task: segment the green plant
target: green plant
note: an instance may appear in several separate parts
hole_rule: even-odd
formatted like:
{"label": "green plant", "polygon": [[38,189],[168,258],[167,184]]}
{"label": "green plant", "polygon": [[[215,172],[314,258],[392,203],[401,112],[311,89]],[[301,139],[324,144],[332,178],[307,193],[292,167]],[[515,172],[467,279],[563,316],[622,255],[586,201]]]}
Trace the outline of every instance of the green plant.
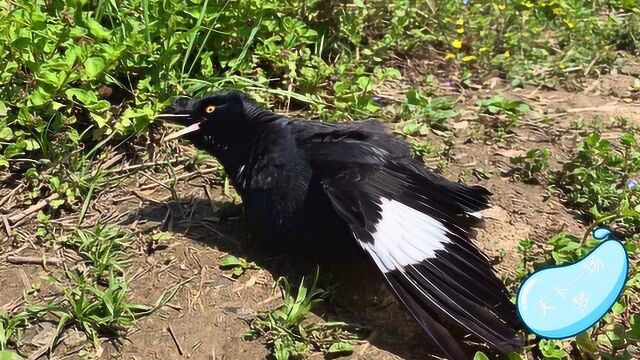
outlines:
{"label": "green plant", "polygon": [[420,142],[414,139],[411,143],[411,148],[412,152],[415,157],[422,158],[426,156],[432,156],[438,153],[437,151],[431,143],[427,142]]}
{"label": "green plant", "polygon": [[22,360],[23,358],[14,352],[13,351],[5,350],[0,350],[0,360]]}
{"label": "green plant", "polygon": [[[572,358],[568,349],[576,348],[585,356],[596,358],[614,359],[619,357],[630,358],[629,350],[638,345],[640,338],[640,327],[638,316],[634,314],[635,305],[638,300],[638,292],[640,288],[640,280],[636,279],[638,270],[638,254],[637,235],[633,234],[625,243],[630,258],[631,274],[637,274],[629,279],[623,293],[606,316],[600,322],[590,329],[574,338],[563,340],[540,340],[538,347],[545,359],[556,359],[567,360]],[[583,240],[591,237],[592,226],[585,231],[584,239],[562,232],[551,237],[546,244],[535,243],[529,240],[522,240],[518,246],[519,251],[524,254],[523,259],[516,271],[519,278],[525,277],[530,265],[535,269],[575,262],[583,258],[598,242],[594,240],[588,241]],[[636,218],[640,215],[639,211],[633,214],[625,210],[626,215]],[[604,221],[595,222],[593,226],[608,222]]]}
{"label": "green plant", "polygon": [[475,103],[479,106],[480,113],[492,117],[490,124],[490,126],[499,130],[505,131],[512,127],[517,126],[520,124],[521,117],[530,109],[529,105],[524,102],[515,100],[511,100],[499,95],[488,99],[479,100]]}
{"label": "green plant", "polygon": [[478,100],[477,104],[482,112],[487,114],[494,115],[501,115],[516,116],[521,115],[525,113],[530,110],[529,105],[522,101],[514,100],[510,100],[502,96],[495,96],[488,99]]}
{"label": "green plant", "polygon": [[125,279],[110,272],[105,288],[93,283],[82,274],[74,277],[72,282],[73,286],[65,290],[65,301],[51,311],[60,319],[58,323],[58,337],[64,328],[70,324],[76,324],[93,342],[97,346],[99,342],[99,335],[114,336],[131,326],[137,318],[149,314],[153,308],[145,305],[127,303],[126,298],[128,284]]}
{"label": "green plant", "polygon": [[404,117],[412,120],[403,127],[403,132],[408,135],[414,135],[419,132],[422,126],[435,126],[444,127],[444,122],[448,119],[455,117],[458,113],[454,109],[455,101],[445,98],[433,98],[428,96],[424,93],[414,88],[407,91],[405,101],[402,109]]}
{"label": "green plant", "polygon": [[627,202],[629,208],[633,209],[640,205],[637,190],[630,190],[625,182],[640,171],[640,154],[635,131],[629,130],[614,143],[602,137],[598,132],[588,135],[579,145],[573,158],[563,165],[563,169],[554,176],[553,183],[562,194],[568,205],[584,212],[588,212],[593,216],[615,212],[623,202]]}
{"label": "green plant", "polygon": [[514,169],[513,174],[516,179],[529,183],[538,183],[543,179],[544,179],[549,168],[549,158],[551,154],[550,150],[546,148],[541,149],[533,149],[529,150],[522,156],[510,157],[510,163],[516,166]]}
{"label": "green plant", "polygon": [[593,245],[593,242],[587,245],[583,244],[579,238],[563,232],[561,232],[549,238],[548,244],[554,247],[549,251],[553,260],[552,265],[562,265],[568,263],[575,262],[587,254]]}
{"label": "green plant", "polygon": [[314,281],[309,287],[302,278],[297,294],[293,294],[288,281],[284,278],[278,279],[275,286],[279,286],[282,294],[283,304],[277,309],[260,315],[252,322],[250,330],[245,337],[251,340],[264,337],[271,350],[274,357],[279,360],[304,357],[313,349],[322,351],[329,355],[349,353],[353,351],[353,346],[346,341],[355,337],[348,332],[349,326],[341,322],[306,322],[312,308],[327,296],[326,292],[316,287],[318,278],[317,273]]}
{"label": "green plant", "polygon": [[228,255],[219,262],[219,268],[223,270],[231,270],[234,278],[240,277],[243,274],[250,269],[260,269],[254,262],[249,262],[242,258],[238,258],[232,255]]}
{"label": "green plant", "polygon": [[123,274],[125,266],[129,263],[128,256],[125,252],[126,247],[128,247],[130,240],[127,234],[117,228],[103,225],[97,225],[92,230],[77,229],[72,237],[67,237],[66,243],[74,247],[87,263],[93,272],[93,276],[99,279],[112,273]]}
{"label": "green plant", "polygon": [[12,316],[4,313],[0,313],[0,351],[3,351],[7,350],[7,346],[11,338],[19,333],[25,325],[28,319],[28,314],[24,313]]}
{"label": "green plant", "polygon": [[8,354],[12,354],[8,351],[8,345],[10,341],[14,340],[15,337],[20,337],[25,327],[31,322],[37,321],[44,313],[50,309],[49,305],[40,306],[33,305],[25,307],[27,308],[19,313],[9,314],[0,312],[0,353],[4,351]]}
{"label": "green plant", "polygon": [[530,239],[521,239],[517,246],[517,251],[522,255],[522,261],[518,265],[516,269],[516,274],[519,279],[524,278],[529,271],[529,267],[533,264],[532,263],[535,259],[533,252],[535,242]]}
{"label": "green plant", "polygon": [[114,227],[99,224],[90,230],[78,229],[72,235],[65,238],[64,244],[74,249],[84,261],[81,265],[65,270],[65,278],[51,277],[52,282],[60,291],[61,295],[42,305],[28,305],[22,312],[12,315],[0,314],[0,351],[5,350],[10,339],[19,334],[26,325],[42,321],[57,322],[57,330],[49,345],[52,348],[67,327],[75,326],[86,334],[97,348],[101,337],[116,337],[122,334],[133,325],[136,319],[150,314],[170,301],[182,285],[191,279],[186,280],[161,296],[153,306],[132,303],[128,301],[129,281],[126,277],[127,268],[130,263],[130,254],[125,253],[131,239],[128,234]]}

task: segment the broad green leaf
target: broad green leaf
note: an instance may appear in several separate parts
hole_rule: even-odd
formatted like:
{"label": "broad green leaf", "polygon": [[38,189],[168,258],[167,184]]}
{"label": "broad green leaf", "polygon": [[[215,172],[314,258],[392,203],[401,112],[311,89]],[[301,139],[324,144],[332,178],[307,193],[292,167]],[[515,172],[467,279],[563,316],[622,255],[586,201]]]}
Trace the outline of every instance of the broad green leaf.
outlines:
{"label": "broad green leaf", "polygon": [[98,101],[95,91],[87,91],[83,89],[75,88],[70,88],[65,91],[65,93],[69,99],[73,99],[74,97],[79,101],[86,105],[89,105],[93,103]]}
{"label": "broad green leaf", "polygon": [[589,354],[593,356],[597,354],[598,350],[597,346],[591,338],[588,333],[584,332],[582,333],[576,337],[576,343],[578,347],[581,351]]}
{"label": "broad green leaf", "polygon": [[47,103],[51,98],[51,97],[50,93],[41,87],[38,87],[31,95],[29,98],[31,105],[36,106],[40,106]]}
{"label": "broad green leaf", "polygon": [[625,312],[626,308],[627,307],[623,304],[619,302],[616,302],[612,307],[612,313],[616,316],[620,315]]}
{"label": "broad green leaf", "polygon": [[563,348],[561,342],[553,340],[541,340],[539,346],[542,354],[548,358],[559,359],[564,359],[568,357],[567,352]]}
{"label": "broad green leaf", "polygon": [[88,79],[92,79],[102,72],[106,65],[105,60],[100,57],[92,57],[88,58],[84,64],[84,73]]}
{"label": "broad green leaf", "polygon": [[95,121],[98,126],[98,128],[103,128],[107,123],[107,119],[99,115],[92,112],[91,115],[92,119]]}
{"label": "broad green leaf", "polygon": [[91,34],[100,39],[109,39],[111,36],[111,31],[102,26],[100,23],[93,19],[89,18],[85,20],[85,22]]}
{"label": "broad green leaf", "polygon": [[333,343],[330,347],[328,351],[329,354],[343,354],[345,355],[350,354],[354,351],[354,347],[352,344],[345,342],[340,342],[336,343]]}
{"label": "broad green leaf", "polygon": [[473,360],[489,360],[488,356],[486,355],[482,352],[479,351],[475,353]]}
{"label": "broad green leaf", "polygon": [[246,261],[244,261],[232,255],[228,255],[220,261],[219,266],[222,269],[227,269],[235,267],[243,267],[243,265],[246,265]]}
{"label": "broad green leaf", "polygon": [[528,105],[524,103],[519,103],[516,107],[515,109],[520,112],[525,113],[523,112],[528,112],[530,109],[529,105]]}
{"label": "broad green leaf", "polygon": [[4,151],[4,155],[6,159],[9,159],[15,157],[15,156],[24,154],[23,148],[19,147],[17,144],[13,144],[7,146]]}
{"label": "broad green leaf", "polygon": [[4,351],[0,351],[0,360],[23,360],[23,358],[14,352],[13,351],[5,350]]}
{"label": "broad green leaf", "polygon": [[11,128],[5,125],[6,126],[1,129],[0,130],[0,140],[3,140],[8,141],[13,139],[14,137],[13,130],[12,132]]}
{"label": "broad green leaf", "polygon": [[56,209],[65,203],[65,200],[63,199],[55,199],[50,202],[50,206],[54,209]]}
{"label": "broad green leaf", "polygon": [[233,277],[240,277],[245,271],[246,270],[242,267],[238,266],[233,269],[232,274]]}

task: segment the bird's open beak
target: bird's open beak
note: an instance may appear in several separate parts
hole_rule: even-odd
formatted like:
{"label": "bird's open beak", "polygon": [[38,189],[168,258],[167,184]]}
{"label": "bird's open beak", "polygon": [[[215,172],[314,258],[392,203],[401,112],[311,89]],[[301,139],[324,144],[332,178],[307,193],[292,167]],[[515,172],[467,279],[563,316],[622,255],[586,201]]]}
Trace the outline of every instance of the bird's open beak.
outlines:
{"label": "bird's open beak", "polygon": [[200,122],[193,124],[178,131],[172,133],[166,136],[162,141],[165,142],[175,139],[189,133],[199,130],[200,126]]}
{"label": "bird's open beak", "polygon": [[168,120],[180,124],[186,125],[186,127],[180,130],[167,135],[162,141],[164,142],[172,140],[198,130],[200,129],[200,121],[194,123],[191,116],[194,102],[191,98],[182,97],[178,99],[170,106],[157,115],[154,118]]}

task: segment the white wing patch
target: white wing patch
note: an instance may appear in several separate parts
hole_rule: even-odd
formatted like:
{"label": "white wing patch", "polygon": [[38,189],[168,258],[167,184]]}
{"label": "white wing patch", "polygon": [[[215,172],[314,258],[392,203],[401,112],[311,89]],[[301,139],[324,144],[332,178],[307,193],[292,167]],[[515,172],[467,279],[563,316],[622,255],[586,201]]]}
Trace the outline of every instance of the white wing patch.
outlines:
{"label": "white wing patch", "polygon": [[371,234],[373,238],[373,243],[360,242],[365,250],[371,254],[378,267],[386,273],[410,264],[417,264],[425,259],[435,257],[435,251],[444,249],[444,244],[451,242],[447,236],[449,232],[442,223],[433,218],[398,201],[385,198],[381,198],[381,219],[375,226],[375,232]]}

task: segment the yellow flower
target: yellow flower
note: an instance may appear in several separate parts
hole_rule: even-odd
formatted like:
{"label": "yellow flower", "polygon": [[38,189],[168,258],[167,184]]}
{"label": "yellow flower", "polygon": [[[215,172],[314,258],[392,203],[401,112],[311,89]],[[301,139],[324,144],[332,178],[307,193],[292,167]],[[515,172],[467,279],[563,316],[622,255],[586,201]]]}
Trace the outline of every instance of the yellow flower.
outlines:
{"label": "yellow flower", "polygon": [[464,28],[457,28],[456,31],[458,34],[463,34],[465,32]]}
{"label": "yellow flower", "polygon": [[575,26],[575,24],[565,19],[563,19],[563,22],[571,29],[573,29]]}
{"label": "yellow flower", "polygon": [[447,60],[450,60],[455,58],[455,55],[452,53],[447,53],[445,56],[446,61]]}
{"label": "yellow flower", "polygon": [[456,39],[457,40],[452,41],[451,45],[455,48],[458,49],[460,49],[462,46],[462,42],[460,40]]}
{"label": "yellow flower", "polygon": [[485,52],[489,50],[487,47],[481,47],[479,50],[480,53]]}
{"label": "yellow flower", "polygon": [[499,10],[505,10],[506,6],[503,4],[499,4],[498,7]]}
{"label": "yellow flower", "polygon": [[503,55],[505,58],[511,57],[509,56],[511,55],[509,50],[506,50]]}
{"label": "yellow flower", "polygon": [[460,19],[456,20],[455,24],[459,26],[465,25],[464,24],[464,20],[462,18],[458,18]]}
{"label": "yellow flower", "polygon": [[530,8],[534,7],[534,5],[531,1],[527,1],[525,4],[526,7]]}
{"label": "yellow flower", "polygon": [[468,56],[464,56],[463,59],[464,62],[468,62],[477,60],[477,57],[472,55],[466,55]]}

